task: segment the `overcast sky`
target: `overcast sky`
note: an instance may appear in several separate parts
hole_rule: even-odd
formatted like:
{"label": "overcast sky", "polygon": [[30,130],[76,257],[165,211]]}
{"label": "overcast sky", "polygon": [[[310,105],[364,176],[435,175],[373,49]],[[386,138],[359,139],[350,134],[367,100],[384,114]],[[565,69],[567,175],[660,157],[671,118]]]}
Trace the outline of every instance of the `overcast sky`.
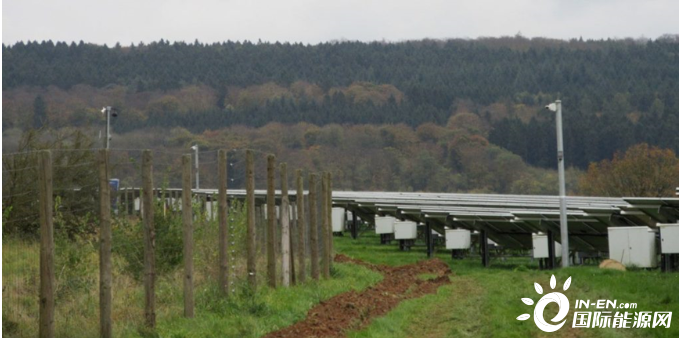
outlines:
{"label": "overcast sky", "polygon": [[112,45],[119,41],[122,45],[160,40],[213,42],[230,40],[281,41],[312,43],[343,39],[366,41],[380,40],[395,41],[429,38],[474,38],[484,36],[511,36],[520,32],[525,37],[544,37],[565,39],[582,37],[588,39],[639,37],[657,38],[662,34],[679,34],[679,0],[553,0],[439,1],[417,0],[410,1],[330,0],[63,0],[2,0],[2,38],[5,45],[28,40],[81,41]]}

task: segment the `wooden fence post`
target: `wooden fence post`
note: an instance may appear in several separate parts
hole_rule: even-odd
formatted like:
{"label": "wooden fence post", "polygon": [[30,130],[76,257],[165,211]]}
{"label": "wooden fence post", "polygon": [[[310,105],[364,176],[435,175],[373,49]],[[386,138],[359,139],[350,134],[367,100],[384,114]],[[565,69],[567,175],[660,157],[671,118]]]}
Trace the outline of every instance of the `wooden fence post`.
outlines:
{"label": "wooden fence post", "polygon": [[111,216],[111,206],[109,176],[109,152],[106,148],[99,151],[99,177],[100,199],[100,285],[99,294],[100,316],[100,336],[104,338],[112,337],[112,265],[111,261],[112,239]]}
{"label": "wooden fence post", "polygon": [[191,155],[187,154],[182,156],[182,177],[183,199],[182,213],[183,227],[183,240],[184,248],[183,252],[184,266],[184,315],[188,318],[193,318],[194,314],[193,274],[193,229],[192,200],[191,177]]}
{"label": "wooden fence post", "polygon": [[52,157],[50,151],[43,151],[39,153],[38,164],[38,179],[40,214],[40,284],[39,307],[39,337],[44,338],[50,338],[55,336],[54,325],[54,291],[55,282],[54,259],[54,239],[53,216],[53,184]]}
{"label": "wooden fence post", "polygon": [[281,163],[280,168],[281,199],[280,208],[281,229],[282,255],[282,264],[283,286],[286,287],[290,286],[291,274],[290,229],[289,224],[290,220],[289,215],[289,204],[287,180],[287,167],[286,163]]}
{"label": "wooden fence post", "polygon": [[145,321],[147,326],[153,328],[156,322],[155,313],[155,236],[154,213],[153,179],[152,160],[152,154],[150,150],[143,150],[142,166],[143,194],[141,204],[143,212],[142,214],[144,230],[144,275],[145,297]]}
{"label": "wooden fence post", "polygon": [[268,283],[270,287],[275,288],[276,286],[276,231],[276,211],[274,191],[275,156],[271,154],[267,156],[267,273]]}
{"label": "wooden fence post", "polygon": [[302,170],[298,169],[296,172],[297,193],[296,198],[296,204],[297,208],[296,212],[297,220],[297,233],[298,241],[297,245],[298,263],[298,277],[297,279],[298,283],[304,283],[306,275],[305,258],[306,249],[305,240],[305,234],[306,232],[304,216],[305,215],[304,208],[304,204],[303,179]]}
{"label": "wooden fence post", "polygon": [[319,280],[319,251],[318,240],[319,238],[318,233],[316,197],[316,174],[310,174],[309,179],[309,198],[308,196],[309,206],[308,208],[309,212],[310,244],[311,258],[311,277],[315,280]]}
{"label": "wooden fence post", "polygon": [[255,185],[254,178],[254,165],[253,154],[251,150],[246,150],[246,187],[247,197],[246,201],[247,207],[247,268],[249,285],[254,292],[256,288],[256,263],[255,259],[256,253],[256,244],[255,213],[255,198],[254,189]]}
{"label": "wooden fence post", "polygon": [[328,218],[327,216],[328,210],[328,205],[327,201],[328,197],[328,178],[325,171],[320,174],[322,178],[321,187],[321,230],[322,252],[321,264],[322,272],[322,276],[326,279],[330,278],[329,251],[329,239],[328,241],[329,233]]}
{"label": "wooden fence post", "polygon": [[218,281],[220,289],[224,295],[228,295],[229,285],[229,279],[228,250],[229,236],[232,235],[228,232],[227,197],[227,186],[228,182],[227,163],[227,155],[225,150],[219,150],[218,155],[218,175],[219,179],[218,192],[218,212],[219,234],[219,276]]}
{"label": "wooden fence post", "polygon": [[[332,176],[330,170],[327,174],[327,193],[328,195],[327,200],[328,206],[327,204],[328,230],[328,238],[329,244],[328,243],[329,252],[328,250],[329,256],[329,266],[332,267],[333,265],[334,254],[333,243],[333,234],[332,213],[333,209]],[[344,227],[344,225],[341,226]]]}

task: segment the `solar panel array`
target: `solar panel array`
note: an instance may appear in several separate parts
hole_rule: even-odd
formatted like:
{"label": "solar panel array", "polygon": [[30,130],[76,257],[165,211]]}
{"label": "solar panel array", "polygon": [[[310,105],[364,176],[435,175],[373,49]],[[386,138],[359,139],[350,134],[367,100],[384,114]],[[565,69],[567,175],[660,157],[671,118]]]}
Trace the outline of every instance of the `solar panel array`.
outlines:
{"label": "solar panel array", "polygon": [[[560,241],[559,200],[557,196],[428,193],[372,192],[351,192],[338,191],[334,192],[334,205],[341,206],[358,213],[366,219],[375,214],[384,214],[420,222],[429,222],[437,232],[444,233],[444,228],[460,228],[475,231],[485,230],[488,234],[489,238],[509,248],[532,249],[532,233],[553,231],[555,240]],[[572,250],[591,251],[606,251],[608,247],[607,234],[607,227],[646,225],[654,228],[657,223],[678,223],[678,198],[619,198],[597,197],[566,197],[567,207],[568,231]]]}
{"label": "solar panel array", "polygon": [[[400,219],[406,219],[418,222],[429,222],[434,230],[443,235],[445,228],[459,228],[474,231],[485,230],[490,239],[508,248],[523,249],[532,249],[532,233],[553,231],[555,241],[560,241],[559,201],[558,196],[440,193],[348,191],[333,191],[333,205],[354,212],[365,221],[373,222],[375,215],[390,215]],[[580,197],[566,196],[568,227],[571,250],[590,251],[608,251],[607,228],[618,226],[639,226],[643,225],[655,228],[658,223],[678,223],[679,197],[645,198]],[[246,190],[228,190],[228,197],[242,199],[246,194]],[[256,203],[264,203],[266,196],[266,190],[255,190]],[[214,195],[218,191],[210,189],[201,189],[193,191],[199,194]],[[289,190],[289,199],[295,200],[297,192]],[[276,196],[280,196],[280,192],[276,191]]]}

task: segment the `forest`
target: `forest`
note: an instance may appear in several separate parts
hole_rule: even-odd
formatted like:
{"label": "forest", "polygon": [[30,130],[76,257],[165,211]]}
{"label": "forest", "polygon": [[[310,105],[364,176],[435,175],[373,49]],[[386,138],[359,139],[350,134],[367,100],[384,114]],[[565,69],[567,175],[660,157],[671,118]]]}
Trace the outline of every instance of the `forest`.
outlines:
{"label": "forest", "polygon": [[[211,148],[225,147],[237,138],[240,144],[255,145],[281,152],[321,152],[319,156],[337,159],[339,154],[375,154],[369,162],[341,165],[356,178],[343,184],[348,188],[487,191],[528,193],[553,192],[543,181],[552,182],[556,148],[554,116],[542,108],[557,99],[562,99],[566,162],[575,172],[586,170],[591,163],[609,159],[635,145],[645,143],[678,154],[678,35],[655,39],[569,40],[515,37],[366,43],[346,41],[307,45],[296,43],[233,41],[209,44],[161,41],[148,44],[104,46],[85,43],[23,42],[3,46],[3,134],[34,128],[102,128],[101,106],[113,105],[119,113],[112,121],[114,133],[122,136],[128,146],[144,147],[143,139],[157,135],[157,141],[183,149],[192,141]],[[376,175],[376,167],[362,173],[362,165],[373,161],[380,167],[392,167],[383,175]],[[502,183],[503,175],[516,175]]]}

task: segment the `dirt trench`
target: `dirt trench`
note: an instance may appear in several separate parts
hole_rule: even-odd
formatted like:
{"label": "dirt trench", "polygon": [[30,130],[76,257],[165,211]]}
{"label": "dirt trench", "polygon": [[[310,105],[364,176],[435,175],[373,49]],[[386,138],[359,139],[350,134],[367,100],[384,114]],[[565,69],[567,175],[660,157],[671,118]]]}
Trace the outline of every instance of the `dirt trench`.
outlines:
{"label": "dirt trench", "polygon": [[[360,292],[350,291],[335,296],[317,305],[310,310],[305,319],[278,331],[272,332],[265,336],[270,338],[297,337],[344,337],[346,332],[360,329],[368,325],[373,318],[383,316],[398,305],[401,301],[433,293],[441,286],[450,283],[449,276],[451,272],[448,265],[439,259],[433,259],[413,264],[396,267],[368,263],[342,255],[337,255],[333,261],[341,263],[352,263],[363,266],[383,274],[384,278],[381,282]],[[425,280],[418,277],[423,274],[433,274],[437,277]]]}

